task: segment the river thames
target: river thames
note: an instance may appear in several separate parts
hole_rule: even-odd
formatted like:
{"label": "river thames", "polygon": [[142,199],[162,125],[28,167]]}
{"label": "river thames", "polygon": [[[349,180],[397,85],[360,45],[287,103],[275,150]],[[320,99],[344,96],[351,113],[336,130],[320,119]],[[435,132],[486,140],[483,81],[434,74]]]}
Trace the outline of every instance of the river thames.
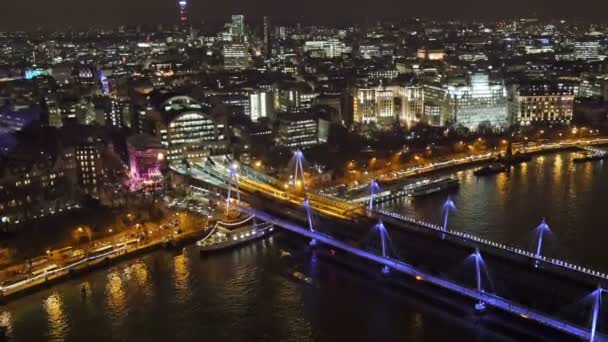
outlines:
{"label": "river thames", "polygon": [[[230,251],[201,256],[193,245],[181,251],[159,251],[123,262],[79,277],[11,302],[0,308],[0,324],[7,326],[9,340],[21,341],[287,341],[522,341],[522,336],[503,329],[494,329],[491,324],[480,324],[476,318],[453,309],[461,304],[436,303],[369,272],[361,272],[321,258],[312,258],[305,240],[280,232],[269,238]],[[574,165],[568,152],[535,157],[531,162],[514,168],[507,174],[478,178],[469,170],[446,173],[460,179],[460,188],[450,195],[459,210],[450,217],[450,228],[468,232],[501,242],[526,247],[532,242],[531,232],[545,216],[554,234],[546,250],[564,259],[608,271],[608,260],[601,259],[608,234],[604,232],[603,207],[608,199],[608,163],[598,162]],[[384,205],[404,213],[438,223],[442,220],[440,208],[447,194],[438,194],[426,198],[408,199]],[[300,271],[311,281],[303,281],[292,275]],[[80,292],[83,285],[88,289],[86,297]]]}

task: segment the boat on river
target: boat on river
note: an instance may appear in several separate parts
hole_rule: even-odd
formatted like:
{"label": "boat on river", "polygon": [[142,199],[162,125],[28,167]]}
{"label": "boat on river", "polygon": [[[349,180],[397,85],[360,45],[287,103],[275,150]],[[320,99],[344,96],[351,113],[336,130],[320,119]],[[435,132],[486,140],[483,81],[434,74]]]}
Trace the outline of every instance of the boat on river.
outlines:
{"label": "boat on river", "polygon": [[196,243],[201,253],[223,250],[250,242],[256,239],[262,238],[271,234],[274,230],[274,224],[263,222],[258,223],[253,215],[238,222],[226,222],[218,221],[209,235]]}
{"label": "boat on river", "polygon": [[446,177],[432,180],[427,180],[422,184],[413,188],[413,189],[408,192],[408,196],[413,197],[420,197],[430,195],[439,192],[459,187],[459,182],[456,178]]}
{"label": "boat on river", "polygon": [[506,166],[502,164],[498,163],[494,163],[480,168],[474,171],[474,175],[477,176],[484,176],[493,175],[495,174],[507,172],[508,170]]}

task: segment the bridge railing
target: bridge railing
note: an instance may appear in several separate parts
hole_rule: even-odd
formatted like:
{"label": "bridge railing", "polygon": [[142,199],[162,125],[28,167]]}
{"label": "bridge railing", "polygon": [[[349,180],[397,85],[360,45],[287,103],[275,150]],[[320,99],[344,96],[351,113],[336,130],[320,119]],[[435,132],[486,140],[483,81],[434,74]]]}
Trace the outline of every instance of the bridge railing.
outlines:
{"label": "bridge railing", "polygon": [[572,271],[582,273],[588,276],[599,278],[603,280],[608,280],[608,274],[606,273],[557,259],[543,256],[538,256],[534,253],[523,249],[481,238],[475,235],[449,229],[444,231],[442,227],[437,225],[420,220],[411,218],[404,215],[377,209],[373,212],[386,216],[438,232],[444,233],[449,236],[466,240],[473,243],[487,246],[530,259],[532,261],[537,261],[545,263]]}
{"label": "bridge railing", "polygon": [[[481,301],[491,306],[502,310],[536,322],[540,324],[577,337],[585,339],[589,339],[590,335],[590,330],[550,316],[547,314],[525,307],[509,300],[490,293],[482,292],[475,290],[417,269],[410,265],[402,261],[376,255],[347,244],[328,235],[317,232],[313,232],[284,220],[274,217],[266,213],[244,208],[243,210],[254,215],[267,222],[271,222],[277,226],[357,256],[388,267],[397,271],[411,276],[419,280],[451,291],[476,300]],[[596,336],[596,341],[605,341],[605,338]]]}

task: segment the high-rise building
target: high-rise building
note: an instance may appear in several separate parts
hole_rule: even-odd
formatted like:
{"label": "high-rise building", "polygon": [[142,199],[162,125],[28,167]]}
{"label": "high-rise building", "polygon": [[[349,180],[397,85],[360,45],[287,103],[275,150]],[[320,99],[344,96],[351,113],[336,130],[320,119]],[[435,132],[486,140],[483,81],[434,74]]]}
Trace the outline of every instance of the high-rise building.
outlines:
{"label": "high-rise building", "polygon": [[186,96],[177,96],[166,100],[161,106],[163,110],[150,112],[146,115],[147,127],[144,131],[157,137],[166,150],[165,159],[169,162],[179,162],[183,160],[200,160],[208,156],[226,153],[228,145],[228,140],[224,122],[211,116],[203,109],[203,105],[194,99]]}
{"label": "high-rise building", "polygon": [[451,122],[453,122],[453,115],[454,108],[448,96],[448,92],[446,87],[435,85],[426,84],[423,86],[424,98],[424,111],[423,120],[430,125],[442,127]]}
{"label": "high-rise building", "polygon": [[230,32],[233,38],[233,40],[241,38],[243,38],[245,34],[245,25],[244,21],[245,21],[244,15],[232,15],[231,19]]}
{"label": "high-rise building", "polygon": [[294,113],[284,113],[279,115],[278,122],[277,140],[278,144],[293,149],[299,148],[302,149],[311,147],[319,144],[319,128],[317,118],[310,114]]}
{"label": "high-rise building", "polygon": [[188,4],[186,0],[180,0],[178,1],[179,13],[179,22],[182,24],[187,24],[189,21],[187,6]]}
{"label": "high-rise building", "polygon": [[251,62],[251,57],[249,53],[248,46],[242,43],[226,43],[223,48],[224,66],[225,69],[245,69],[249,67]]}
{"label": "high-rise building", "polygon": [[250,94],[250,117],[253,122],[257,122],[261,118],[266,118],[272,116],[271,112],[273,108],[272,103],[272,91],[256,91]]}
{"label": "high-rise building", "polygon": [[264,49],[265,57],[269,59],[272,55],[272,29],[271,25],[270,18],[266,16],[264,16],[263,21],[263,35]]}
{"label": "high-rise building", "polygon": [[600,59],[600,50],[601,48],[599,40],[594,40],[589,39],[585,40],[577,41],[574,44],[574,55],[575,59],[580,60],[595,60]]}
{"label": "high-rise building", "polygon": [[104,110],[104,115],[106,127],[110,127],[123,128],[124,124],[122,114],[122,105],[118,99],[114,98],[110,98],[106,105],[105,112]]}
{"label": "high-rise building", "polygon": [[103,182],[104,171],[103,169],[101,156],[103,143],[95,138],[89,138],[88,139],[75,147],[77,170],[79,183],[85,192],[93,196],[97,194]]}

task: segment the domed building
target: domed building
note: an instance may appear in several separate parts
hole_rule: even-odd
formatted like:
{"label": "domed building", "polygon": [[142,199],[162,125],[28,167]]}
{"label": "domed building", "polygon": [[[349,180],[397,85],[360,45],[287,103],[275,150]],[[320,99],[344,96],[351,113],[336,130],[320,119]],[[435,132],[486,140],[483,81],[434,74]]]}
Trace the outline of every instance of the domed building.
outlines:
{"label": "domed building", "polygon": [[199,161],[209,156],[227,153],[228,141],[225,123],[210,116],[202,104],[190,97],[184,96],[176,96],[165,101],[161,106],[160,111],[152,113],[149,118],[152,122],[152,134],[158,137],[167,152],[166,158],[169,163],[184,160],[193,161]]}

